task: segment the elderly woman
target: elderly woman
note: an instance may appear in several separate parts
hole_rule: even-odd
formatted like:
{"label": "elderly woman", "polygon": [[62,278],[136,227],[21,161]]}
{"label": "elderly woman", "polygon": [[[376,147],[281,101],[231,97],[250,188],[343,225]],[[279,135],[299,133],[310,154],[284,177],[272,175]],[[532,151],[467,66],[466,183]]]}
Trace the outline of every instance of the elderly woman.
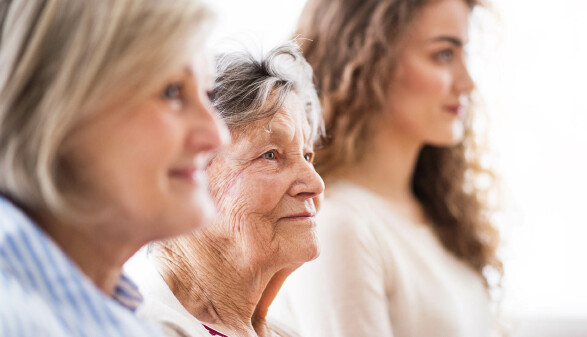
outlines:
{"label": "elderly woman", "polygon": [[157,1],[153,0],[52,0],[0,1],[0,336],[162,336],[160,329],[139,319],[133,312],[141,299],[135,287],[121,272],[123,263],[145,243],[194,230],[212,219],[214,210],[203,175],[209,154],[229,138],[226,128],[216,120],[205,94],[207,72],[201,47],[207,34],[208,11],[200,1],[188,0]]}
{"label": "elderly woman", "polygon": [[320,109],[312,82],[312,72],[293,43],[278,47],[259,59],[242,52],[227,53],[218,59],[217,76],[214,89],[211,93],[212,102],[228,126],[234,142],[213,159],[207,170],[210,179],[211,193],[218,210],[218,216],[213,225],[189,235],[157,244],[153,247],[153,258],[158,271],[141,279],[148,301],[143,313],[164,322],[182,335],[199,336],[289,336],[287,332],[267,323],[265,317],[269,306],[287,276],[300,265],[317,257],[318,251],[315,235],[315,216],[318,209],[318,200],[324,189],[323,183],[313,166],[313,144],[322,129]]}

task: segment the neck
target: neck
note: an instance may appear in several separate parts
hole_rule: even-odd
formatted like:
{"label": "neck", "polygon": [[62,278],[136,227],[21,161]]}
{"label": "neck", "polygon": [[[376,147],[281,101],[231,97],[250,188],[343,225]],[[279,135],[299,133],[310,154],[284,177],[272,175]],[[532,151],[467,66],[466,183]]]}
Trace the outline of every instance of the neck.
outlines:
{"label": "neck", "polygon": [[117,228],[122,225],[102,226],[94,223],[80,224],[73,224],[65,223],[50,215],[44,215],[39,222],[40,226],[73,261],[90,280],[103,292],[109,296],[113,295],[115,287],[120,278],[123,264],[141,247],[140,243],[131,244],[122,240],[114,232],[109,232],[107,228]]}
{"label": "neck", "polygon": [[364,157],[354,164],[342,169],[335,177],[340,177],[348,180],[373,192],[388,202],[399,215],[411,221],[420,223],[425,221],[422,209],[412,191],[412,181],[419,154],[424,144],[406,135],[398,130],[381,130],[376,132],[366,148]]}
{"label": "neck", "polygon": [[161,266],[161,274],[174,294],[185,308],[189,312],[200,321],[218,331],[231,336],[271,336],[271,332],[266,322],[266,316],[269,306],[286,278],[293,270],[266,270],[242,260],[243,252],[237,252],[236,243],[220,244],[209,237],[203,240],[193,239],[186,241],[178,241],[181,251],[181,256],[176,255],[173,259],[172,265]]}

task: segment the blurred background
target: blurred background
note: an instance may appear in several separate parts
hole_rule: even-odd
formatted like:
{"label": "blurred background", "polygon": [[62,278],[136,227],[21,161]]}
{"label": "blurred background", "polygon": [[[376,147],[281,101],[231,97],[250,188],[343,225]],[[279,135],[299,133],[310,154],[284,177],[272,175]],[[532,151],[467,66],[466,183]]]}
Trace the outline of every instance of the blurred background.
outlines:
{"label": "blurred background", "polygon": [[[489,118],[486,126],[489,131],[490,163],[502,178],[501,211],[495,219],[503,234],[502,258],[505,264],[501,309],[509,320],[515,336],[587,336],[587,154],[587,19],[587,1],[581,0],[491,0],[489,9],[475,12],[469,48],[470,70],[476,82]],[[291,35],[306,0],[214,0],[209,2],[217,12],[219,18],[212,44],[212,48],[225,48],[226,38],[242,40],[266,51]]]}

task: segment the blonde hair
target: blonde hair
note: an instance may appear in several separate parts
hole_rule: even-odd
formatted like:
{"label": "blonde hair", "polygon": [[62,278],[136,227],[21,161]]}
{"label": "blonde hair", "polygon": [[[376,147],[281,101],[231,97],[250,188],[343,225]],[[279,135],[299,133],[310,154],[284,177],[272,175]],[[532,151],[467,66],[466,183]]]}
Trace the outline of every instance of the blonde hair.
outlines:
{"label": "blonde hair", "polygon": [[28,209],[46,209],[59,214],[70,210],[72,206],[63,193],[63,185],[68,177],[60,157],[70,132],[83,120],[89,118],[100,108],[119,108],[124,104],[131,104],[153,92],[165,74],[185,56],[186,48],[198,48],[198,39],[204,37],[211,13],[199,0],[86,0],[82,1],[62,0],[2,0],[0,9],[0,193]]}
{"label": "blonde hair", "polygon": [[[322,103],[326,129],[326,137],[317,152],[315,165],[318,172],[326,181],[337,175],[339,169],[358,162],[369,145],[371,126],[383,110],[387,99],[387,94],[397,60],[398,50],[409,26],[422,8],[435,0],[309,0],[301,16],[296,35],[307,40],[301,46],[304,55],[313,68],[317,82],[317,89]],[[419,155],[412,181],[412,190],[433,223],[433,228],[443,245],[456,256],[466,262],[480,275],[487,266],[502,273],[502,264],[496,254],[500,236],[490,221],[491,210],[486,198],[488,190],[475,182],[481,177],[492,180],[494,175],[480,163],[481,156],[473,129],[472,113],[465,123],[464,142],[452,147],[425,146]],[[471,8],[481,4],[481,0],[462,0]]]}

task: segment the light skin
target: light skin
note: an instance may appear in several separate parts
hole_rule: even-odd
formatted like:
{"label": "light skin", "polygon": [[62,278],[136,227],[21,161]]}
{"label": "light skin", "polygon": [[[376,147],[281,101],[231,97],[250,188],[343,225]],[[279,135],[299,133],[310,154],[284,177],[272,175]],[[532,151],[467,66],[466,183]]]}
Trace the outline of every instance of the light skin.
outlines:
{"label": "light skin", "polygon": [[408,28],[406,36],[401,45],[397,61],[397,66],[388,91],[388,102],[382,118],[374,122],[369,150],[361,161],[347,168],[343,174],[348,179],[373,191],[390,202],[390,207],[394,208],[400,216],[413,223],[425,223],[427,220],[421,207],[412,192],[411,185],[412,178],[419,153],[424,145],[451,146],[462,141],[464,130],[463,121],[469,94],[475,88],[466,68],[464,46],[468,40],[469,19],[471,10],[463,0],[442,0],[431,2],[424,7]]}
{"label": "light skin", "polygon": [[152,240],[165,238],[187,232],[212,221],[215,211],[208,190],[205,168],[212,152],[229,141],[227,128],[215,118],[205,94],[207,88],[205,63],[200,57],[193,63],[191,56],[169,73],[162,75],[155,91],[137,103],[120,110],[113,104],[96,112],[93,117],[80,123],[73,131],[62,150],[62,158],[66,162],[72,183],[67,188],[69,196],[91,206],[88,210],[90,222],[76,223],[46,212],[37,215],[40,225],[81,269],[105,294],[112,295],[124,263],[143,245]]}
{"label": "light skin", "polygon": [[174,293],[186,309],[202,322],[225,334],[235,336],[272,336],[265,320],[268,308],[287,276],[300,265],[317,257],[319,252],[315,232],[315,217],[324,188],[323,182],[311,163],[313,159],[313,142],[303,106],[297,96],[292,92],[281,110],[274,117],[255,122],[244,129],[233,131],[234,142],[214,159],[208,170],[211,178],[211,191],[218,208],[218,217],[214,224],[181,240],[180,245],[185,258],[182,263],[188,263],[175,276],[180,282],[172,282],[169,273],[163,272],[163,276]]}

